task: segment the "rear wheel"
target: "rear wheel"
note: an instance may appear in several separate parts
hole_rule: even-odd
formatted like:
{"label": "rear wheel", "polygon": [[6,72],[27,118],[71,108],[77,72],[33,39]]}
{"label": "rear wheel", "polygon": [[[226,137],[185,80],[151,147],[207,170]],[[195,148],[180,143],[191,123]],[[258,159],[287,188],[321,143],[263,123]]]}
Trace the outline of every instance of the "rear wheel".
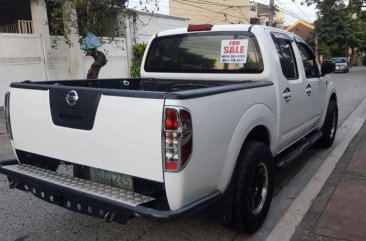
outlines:
{"label": "rear wheel", "polygon": [[325,120],[322,128],[323,136],[319,139],[317,145],[326,148],[328,148],[333,144],[335,137],[337,129],[338,119],[338,109],[336,101],[332,100],[329,103]]}
{"label": "rear wheel", "polygon": [[236,174],[234,191],[233,214],[232,227],[242,230],[248,233],[252,233],[256,231],[260,228],[264,221],[269,209],[272,197],[274,184],[274,179],[273,160],[272,155],[269,149],[265,144],[259,142],[251,141],[244,144],[244,146],[239,157],[235,175]]}

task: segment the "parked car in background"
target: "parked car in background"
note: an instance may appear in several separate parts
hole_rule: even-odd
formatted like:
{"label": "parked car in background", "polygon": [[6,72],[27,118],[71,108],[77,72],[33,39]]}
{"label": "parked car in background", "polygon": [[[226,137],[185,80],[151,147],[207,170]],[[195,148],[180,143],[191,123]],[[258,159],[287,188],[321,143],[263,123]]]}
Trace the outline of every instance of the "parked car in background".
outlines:
{"label": "parked car in background", "polygon": [[348,62],[346,57],[336,57],[331,59],[334,61],[335,65],[335,72],[343,72],[348,73],[349,71],[349,67]]}
{"label": "parked car in background", "polygon": [[335,64],[333,60],[323,60],[322,65],[321,63],[322,68],[323,66],[333,64],[333,73],[335,70]]}

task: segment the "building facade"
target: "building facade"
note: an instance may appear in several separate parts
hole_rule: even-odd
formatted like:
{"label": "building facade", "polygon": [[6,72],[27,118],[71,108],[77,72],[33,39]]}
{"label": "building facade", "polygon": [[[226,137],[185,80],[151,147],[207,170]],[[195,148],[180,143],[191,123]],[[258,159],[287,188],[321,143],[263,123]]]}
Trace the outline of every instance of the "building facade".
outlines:
{"label": "building facade", "polygon": [[297,35],[306,41],[310,36],[315,27],[313,24],[306,22],[302,20],[297,20],[296,22],[289,26],[285,29],[286,31],[291,32]]}
{"label": "building facade", "polygon": [[[214,24],[253,24],[268,25],[269,6],[258,3],[252,0],[225,0],[227,1],[220,0],[198,1],[188,0],[184,1],[176,0],[170,0],[169,5],[170,15],[189,18],[191,24],[203,24],[207,23]],[[282,28],[284,20],[284,14],[282,10],[276,8],[274,19],[275,27]]]}
{"label": "building facade", "polygon": [[[269,24],[269,15],[270,7],[267,5],[259,3],[256,4],[257,18],[255,19],[259,22],[251,22],[255,24],[264,25],[268,26]],[[283,29],[284,21],[284,13],[282,9],[275,8],[273,20],[273,27]]]}

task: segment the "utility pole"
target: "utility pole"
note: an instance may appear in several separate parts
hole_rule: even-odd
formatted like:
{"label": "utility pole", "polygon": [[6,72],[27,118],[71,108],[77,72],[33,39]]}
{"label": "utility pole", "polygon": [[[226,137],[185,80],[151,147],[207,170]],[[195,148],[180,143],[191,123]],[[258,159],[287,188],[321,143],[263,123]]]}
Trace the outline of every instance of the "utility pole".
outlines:
{"label": "utility pole", "polygon": [[316,57],[318,60],[319,61],[320,61],[319,50],[318,35],[319,34],[315,33],[314,42],[315,47],[314,45],[314,52],[315,50]]}
{"label": "utility pole", "polygon": [[272,27],[274,22],[273,20],[274,18],[274,11],[275,9],[274,4],[274,0],[270,0],[269,10],[269,14],[268,19],[269,19],[269,23],[268,25]]}

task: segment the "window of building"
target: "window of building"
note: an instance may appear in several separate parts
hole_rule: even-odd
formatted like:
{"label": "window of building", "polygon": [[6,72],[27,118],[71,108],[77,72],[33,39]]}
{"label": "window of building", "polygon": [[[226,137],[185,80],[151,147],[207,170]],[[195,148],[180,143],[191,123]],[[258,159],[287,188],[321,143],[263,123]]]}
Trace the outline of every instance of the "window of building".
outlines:
{"label": "window of building", "polygon": [[260,24],[260,20],[257,18],[250,18],[250,24],[258,24],[259,25]]}

